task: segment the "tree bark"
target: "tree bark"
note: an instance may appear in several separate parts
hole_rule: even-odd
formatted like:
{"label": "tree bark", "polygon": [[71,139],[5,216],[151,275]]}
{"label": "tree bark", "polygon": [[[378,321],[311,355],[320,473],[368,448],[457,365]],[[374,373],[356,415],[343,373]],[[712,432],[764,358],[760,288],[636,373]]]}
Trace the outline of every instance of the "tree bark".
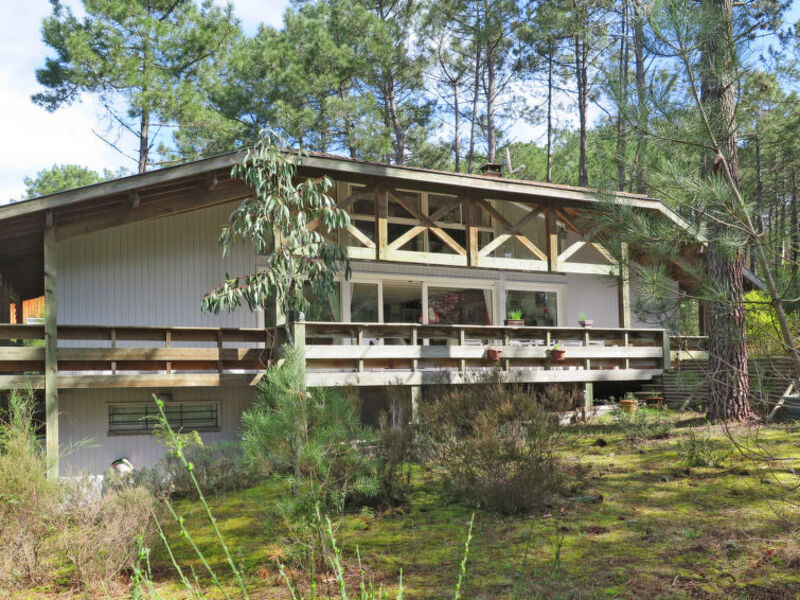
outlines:
{"label": "tree bark", "polygon": [[575,67],[576,81],[578,96],[578,104],[580,131],[579,136],[580,141],[579,146],[578,185],[586,187],[589,183],[587,165],[587,118],[588,98],[587,79],[586,56],[586,46],[585,41],[581,39],[577,34],[574,40],[575,52]]}
{"label": "tree bark", "polygon": [[471,117],[470,140],[467,162],[467,172],[470,173],[473,171],[474,161],[474,154],[476,142],[476,137],[478,113],[478,106],[480,90],[481,54],[481,45],[477,43],[475,53],[475,62],[474,71],[472,111]]}
{"label": "tree bark", "polygon": [[637,100],[637,142],[636,155],[634,161],[634,191],[641,194],[647,194],[647,130],[649,119],[644,61],[644,19],[642,15],[642,0],[633,0],[633,10],[635,77]]}
{"label": "tree bark", "polygon": [[486,49],[487,84],[486,89],[487,125],[487,162],[492,163],[496,163],[496,153],[497,141],[495,125],[495,104],[496,82],[494,47],[493,43],[487,41]]}
{"label": "tree bark", "polygon": [[617,141],[617,165],[618,191],[624,191],[627,184],[626,169],[627,134],[625,124],[625,114],[628,104],[628,63],[629,59],[628,40],[628,0],[623,0],[621,10],[619,61],[618,66],[619,70],[620,86],[616,127]]}
{"label": "tree bark", "polygon": [[[713,218],[708,222],[708,274],[714,297],[710,303],[709,378],[710,389],[708,415],[712,420],[741,421],[752,417],[749,399],[748,355],[746,341],[743,284],[743,250],[732,248],[724,242],[729,230]],[[731,183],[738,188],[738,164],[735,122],[735,75],[733,71],[734,57],[732,53],[733,23],[732,0],[703,0],[705,14],[703,37],[702,108],[708,117],[718,147],[724,158],[722,169],[727,168]],[[707,177],[716,177],[714,163],[720,168],[719,161],[706,158],[702,168]]]}
{"label": "tree bark", "polygon": [[140,124],[138,169],[139,174],[145,173],[147,169],[149,148],[149,137],[150,115],[147,109],[142,109]]}
{"label": "tree bark", "polygon": [[552,133],[553,129],[552,124],[552,104],[553,82],[553,56],[555,49],[551,44],[548,54],[548,73],[547,112],[547,138],[546,177],[546,182],[552,182]]}
{"label": "tree bark", "polygon": [[458,82],[454,81],[452,84],[453,89],[454,107],[454,143],[455,171],[460,173],[460,114],[459,91]]}

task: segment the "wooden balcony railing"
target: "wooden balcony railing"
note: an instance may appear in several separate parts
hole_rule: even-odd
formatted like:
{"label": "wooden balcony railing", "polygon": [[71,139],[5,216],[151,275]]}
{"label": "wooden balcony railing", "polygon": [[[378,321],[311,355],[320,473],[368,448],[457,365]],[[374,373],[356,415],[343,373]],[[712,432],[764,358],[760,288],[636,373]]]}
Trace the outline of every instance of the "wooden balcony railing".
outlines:
{"label": "wooden balcony railing", "polygon": [[[307,364],[307,382],[313,386],[361,386],[394,384],[409,385],[476,382],[488,374],[496,373],[505,381],[532,382],[584,382],[648,380],[670,366],[669,334],[659,329],[640,329],[442,325],[299,322],[293,325],[295,344],[304,348]],[[566,353],[562,360],[555,360],[552,351],[557,346]]]}
{"label": "wooden balcony railing", "polygon": [[679,361],[704,360],[708,359],[708,336],[674,336],[670,338],[671,359],[673,366]]}
{"label": "wooden balcony railing", "polygon": [[[360,386],[396,384],[410,385],[477,382],[491,373],[506,381],[537,382],[647,381],[671,365],[670,339],[664,330],[646,329],[530,327],[312,322],[292,323],[294,343],[304,349],[307,365],[307,383],[312,386]],[[272,330],[251,328],[120,327],[59,325],[57,357],[58,388],[164,387],[254,385],[271,361]],[[0,325],[0,389],[43,387],[45,368],[44,327],[40,325]],[[552,352],[556,347],[566,354],[560,361]]]}
{"label": "wooden balcony railing", "polygon": [[[270,332],[263,329],[230,328],[140,327],[122,327],[58,325],[58,388],[192,386],[242,385],[253,382],[269,363]],[[43,387],[45,367],[44,326],[0,324],[0,390],[31,386],[35,388]]]}

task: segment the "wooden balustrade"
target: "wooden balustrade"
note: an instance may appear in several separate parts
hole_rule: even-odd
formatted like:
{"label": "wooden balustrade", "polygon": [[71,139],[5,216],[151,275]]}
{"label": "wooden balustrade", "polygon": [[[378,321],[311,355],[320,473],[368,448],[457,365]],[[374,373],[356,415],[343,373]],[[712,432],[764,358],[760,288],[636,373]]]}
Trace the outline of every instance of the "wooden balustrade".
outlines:
{"label": "wooden balustrade", "polygon": [[708,360],[708,336],[674,336],[670,339],[671,361],[674,365],[677,361]]}
{"label": "wooden balustrade", "polygon": [[[670,366],[670,339],[663,329],[588,328],[304,322],[292,323],[294,344],[304,349],[309,386],[357,386],[399,384],[471,383],[496,373],[505,381],[534,382],[583,382],[648,380]],[[119,327],[62,325],[58,326],[58,388],[115,387],[159,387],[253,385],[270,362],[271,331],[251,328]],[[39,325],[1,325],[0,330],[0,389],[43,386],[45,366],[44,327]],[[556,346],[566,354],[560,361],[552,353]]]}
{"label": "wooden balustrade", "polygon": [[[471,383],[496,372],[505,381],[534,382],[587,382],[648,380],[670,366],[669,336],[663,329],[649,329],[540,327],[304,322],[294,324],[294,342],[305,349],[308,385],[343,386],[359,386],[397,384],[413,385],[443,383]],[[555,360],[552,351],[556,345],[566,353],[562,360]]]}
{"label": "wooden balustrade", "polygon": [[[254,328],[120,327],[58,325],[58,354],[59,388],[106,387],[212,386],[227,384],[249,384],[269,363],[268,353],[271,346],[271,331]],[[43,386],[45,366],[44,327],[39,325],[18,325],[0,324],[0,390],[30,386],[38,388]]]}

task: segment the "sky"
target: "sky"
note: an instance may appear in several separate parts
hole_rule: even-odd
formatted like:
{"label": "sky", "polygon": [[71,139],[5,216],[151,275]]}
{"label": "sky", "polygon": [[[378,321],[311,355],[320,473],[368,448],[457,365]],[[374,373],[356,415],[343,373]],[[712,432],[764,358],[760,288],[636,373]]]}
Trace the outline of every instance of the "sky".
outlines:
{"label": "sky", "polygon": [[[54,164],[70,163],[83,165],[99,172],[108,169],[115,171],[121,166],[135,172],[136,164],[111,147],[92,132],[104,133],[103,109],[87,95],[79,102],[50,113],[31,102],[31,95],[40,90],[35,78],[35,70],[44,65],[45,58],[53,52],[41,40],[41,21],[52,12],[49,0],[0,0],[0,129],[4,142],[0,147],[0,204],[22,197],[25,187],[22,179]],[[235,0],[234,9],[246,32],[253,33],[261,22],[277,26],[282,23],[282,13],[290,0]],[[137,147],[133,139],[122,138],[119,144],[134,155]],[[81,3],[75,0],[65,0],[76,12]]]}
{"label": "sky", "polygon": [[[105,134],[103,110],[91,97],[84,95],[81,101],[51,113],[32,103],[30,96],[40,90],[35,78],[35,70],[43,65],[46,57],[52,52],[41,40],[41,22],[51,11],[49,0],[0,0],[0,121],[4,142],[0,147],[0,204],[22,197],[25,187],[22,179],[55,164],[80,164],[100,172],[106,169],[116,172],[120,166],[135,171],[135,162],[120,153],[105,142],[94,132]],[[254,33],[261,22],[278,27],[282,22],[282,14],[290,0],[233,0],[234,10],[248,35]],[[532,127],[521,122],[511,125],[511,139],[526,141],[538,136]],[[123,138],[114,141],[130,155],[135,156],[137,146],[133,138]],[[786,19],[793,23],[800,15],[800,0],[795,0]],[[62,0],[80,13],[80,0]]]}

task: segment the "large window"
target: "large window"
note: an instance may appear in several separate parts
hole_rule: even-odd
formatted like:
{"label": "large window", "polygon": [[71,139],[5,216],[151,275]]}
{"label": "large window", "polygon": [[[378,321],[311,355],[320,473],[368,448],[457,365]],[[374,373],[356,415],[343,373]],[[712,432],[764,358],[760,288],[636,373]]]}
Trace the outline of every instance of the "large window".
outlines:
{"label": "large window", "polygon": [[558,326],[558,312],[557,295],[556,291],[514,290],[506,290],[506,315],[513,310],[521,310],[525,325],[532,326]]}
{"label": "large window", "polygon": [[430,286],[428,290],[428,323],[484,325],[492,325],[492,293],[490,289],[470,289]]}
{"label": "large window", "polygon": [[[164,407],[165,415],[170,426],[175,430],[182,430],[213,431],[219,429],[219,414],[217,402],[165,402]],[[144,433],[152,431],[158,422],[159,412],[155,402],[114,404],[108,406],[108,430],[109,434],[138,433]]]}
{"label": "large window", "polygon": [[351,314],[350,318],[352,322],[379,322],[379,300],[380,292],[378,283],[352,283]]}

